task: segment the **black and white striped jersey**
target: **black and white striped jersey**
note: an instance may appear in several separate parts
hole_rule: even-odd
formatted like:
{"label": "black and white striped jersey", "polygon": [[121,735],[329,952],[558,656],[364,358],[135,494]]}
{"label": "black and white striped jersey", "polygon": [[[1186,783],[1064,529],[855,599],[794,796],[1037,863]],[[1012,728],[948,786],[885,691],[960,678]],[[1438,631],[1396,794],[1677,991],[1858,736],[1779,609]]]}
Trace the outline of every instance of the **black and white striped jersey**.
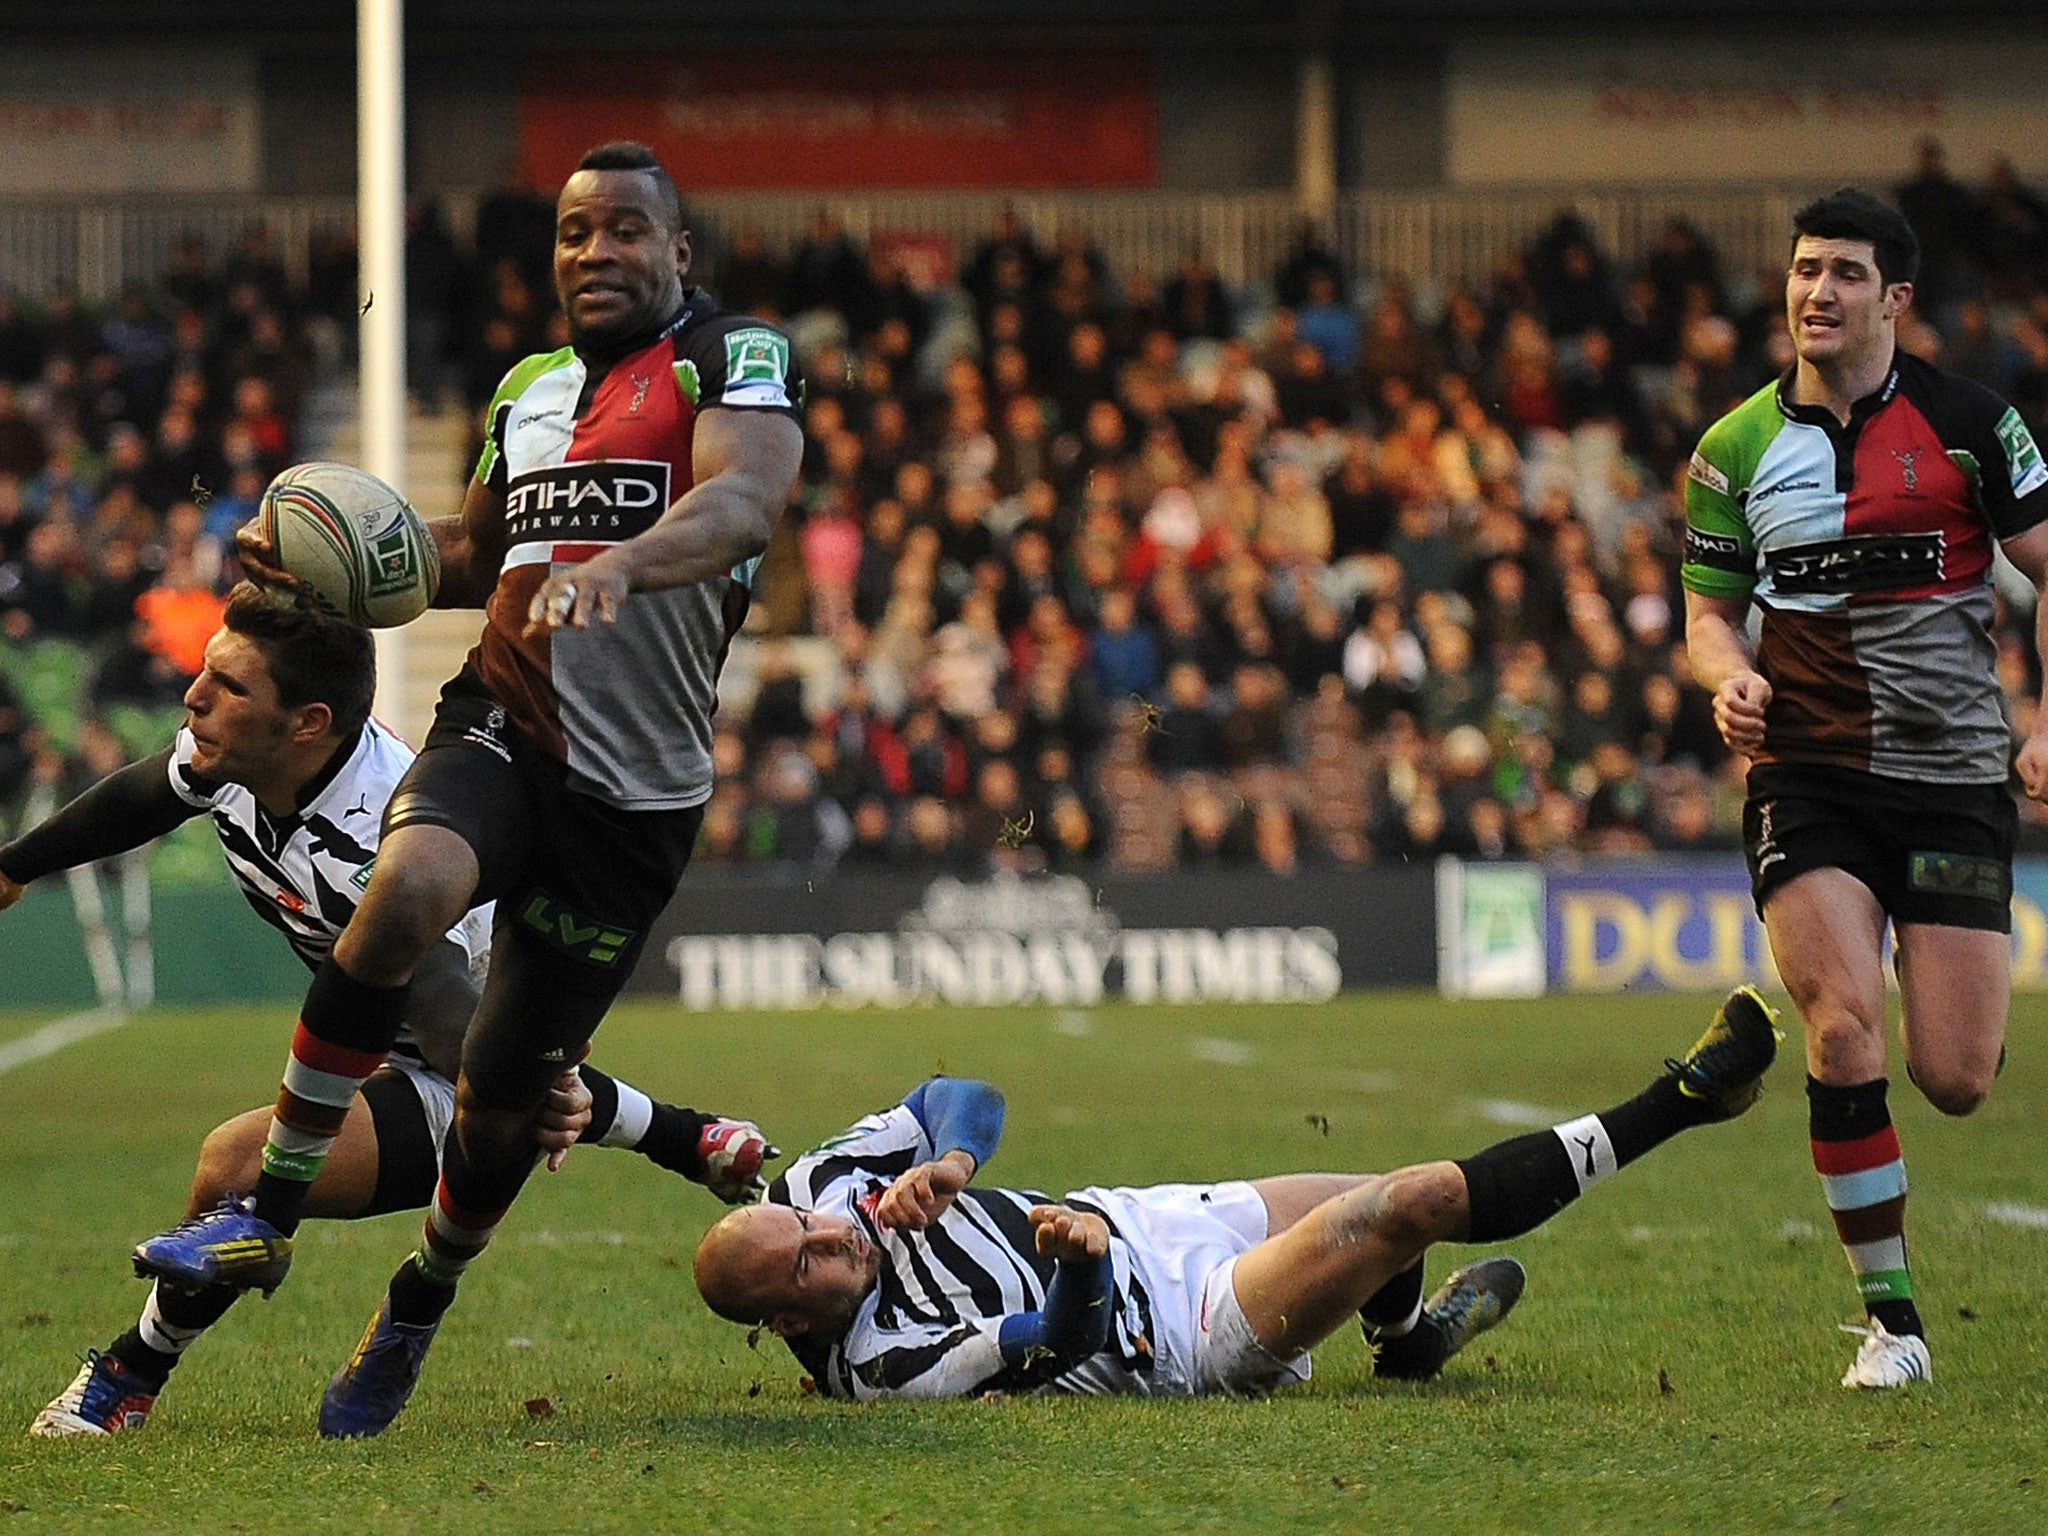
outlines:
{"label": "black and white striped jersey", "polygon": [[1050,1200],[1041,1193],[971,1186],[923,1232],[884,1231],[874,1219],[880,1197],[898,1175],[939,1154],[914,1112],[901,1104],[861,1120],[847,1131],[798,1158],[769,1188],[768,1201],[857,1220],[882,1257],[878,1280],[845,1335],[825,1348],[791,1339],[791,1349],[825,1394],[854,1400],[885,1396],[946,1397],[997,1389],[1039,1388],[1085,1393],[1148,1392],[1153,1363],[1151,1298],[1134,1265],[1132,1248],[1112,1215],[1085,1192],[1064,1202],[1103,1215],[1112,1227],[1112,1325],[1107,1348],[1072,1370],[1049,1379],[1005,1369],[998,1342],[1004,1317],[1043,1308],[1055,1264],[1037,1253],[1027,1211]]}
{"label": "black and white striped jersey", "polygon": [[[373,871],[385,806],[415,755],[410,747],[375,720],[369,720],[349,749],[339,751],[302,792],[300,809],[288,817],[271,816],[247,787],[203,779],[192,770],[193,736],[181,728],[169,759],[171,789],[184,804],[209,813],[228,865],[247,900],[263,919],[278,929],[309,968],[318,968],[356,908]],[[488,952],[489,908],[472,911],[449,936],[464,946],[473,964]]]}

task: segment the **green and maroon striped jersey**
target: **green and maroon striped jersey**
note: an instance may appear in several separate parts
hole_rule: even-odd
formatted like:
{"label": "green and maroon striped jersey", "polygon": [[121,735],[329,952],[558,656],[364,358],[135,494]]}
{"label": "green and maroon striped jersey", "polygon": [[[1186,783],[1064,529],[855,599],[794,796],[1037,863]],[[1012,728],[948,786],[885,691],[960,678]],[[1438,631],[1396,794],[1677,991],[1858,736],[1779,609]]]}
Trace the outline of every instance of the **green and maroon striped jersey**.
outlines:
{"label": "green and maroon striped jersey", "polygon": [[1828,410],[1792,402],[1790,372],[1711,426],[1691,460],[1686,483],[1687,538],[1682,578],[1686,588],[1710,596],[1754,599],[1763,612],[1757,667],[1773,688],[1759,761],[1833,764],[1898,778],[1951,783],[2002,782],[2012,753],[1991,637],[1993,540],[2015,537],[2048,517],[2048,467],[2017,413],[1986,388],[1900,352],[1882,388],[1856,403],[1845,426]]}
{"label": "green and maroon striped jersey", "polygon": [[681,315],[645,345],[595,375],[573,348],[527,358],[508,372],[491,405],[476,477],[504,496],[506,551],[484,631],[468,662],[531,740],[566,763],[573,788],[628,810],[687,808],[707,800],[712,790],[711,743],[718,671],[746,608],[759,557],[724,576],[683,587],[634,594],[621,604],[616,623],[524,635],[530,602],[551,571],[570,568],[651,527],[694,484],[692,446],[698,413],[715,408],[770,411],[800,420],[801,381],[788,337],[757,320],[721,312],[708,296],[695,290]]}

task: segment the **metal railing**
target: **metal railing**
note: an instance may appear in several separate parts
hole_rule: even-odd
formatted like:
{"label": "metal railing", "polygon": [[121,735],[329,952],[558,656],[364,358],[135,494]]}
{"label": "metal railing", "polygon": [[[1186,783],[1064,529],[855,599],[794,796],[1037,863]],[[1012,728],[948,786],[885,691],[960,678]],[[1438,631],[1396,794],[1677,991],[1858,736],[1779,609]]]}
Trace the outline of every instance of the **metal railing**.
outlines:
{"label": "metal railing", "polygon": [[[695,216],[714,235],[752,224],[776,251],[786,252],[801,238],[815,211],[826,208],[862,243],[888,231],[942,237],[965,259],[1008,205],[1045,242],[1067,225],[1085,230],[1119,278],[1138,271],[1166,277],[1189,248],[1199,249],[1227,285],[1264,282],[1285,257],[1299,223],[1297,204],[1286,193],[991,193],[712,194],[693,200]],[[1783,263],[1791,212],[1809,192],[1778,188],[1737,191],[1642,187],[1354,192],[1341,196],[1327,225],[1332,246],[1353,271],[1439,286],[1482,281],[1503,257],[1526,247],[1565,208],[1577,211],[1618,261],[1632,263],[1652,248],[1667,218],[1686,217],[1716,245],[1731,273]],[[302,281],[315,234],[353,227],[355,204],[343,197],[221,197],[0,200],[0,286],[34,298],[68,282],[88,302],[112,297],[127,280],[150,281],[165,270],[180,238],[196,233],[216,259],[233,249],[248,224],[262,224],[289,274]],[[477,198],[446,198],[457,227],[468,227]]]}

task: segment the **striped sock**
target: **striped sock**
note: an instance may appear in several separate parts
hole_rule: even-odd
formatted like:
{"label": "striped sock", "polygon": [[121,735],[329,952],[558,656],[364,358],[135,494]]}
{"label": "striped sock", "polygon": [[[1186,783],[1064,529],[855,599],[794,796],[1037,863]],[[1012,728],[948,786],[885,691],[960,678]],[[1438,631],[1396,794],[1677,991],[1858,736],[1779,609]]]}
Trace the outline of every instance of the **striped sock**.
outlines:
{"label": "striped sock", "polygon": [[317,1178],[362,1083],[382,1065],[398,1033],[409,987],[372,987],[350,978],[330,955],[317,972],[306,997],[266,1142],[255,1192],[255,1215],[289,1236],[301,1221],[310,1185]]}
{"label": "striped sock", "polygon": [[1904,1233],[1907,1178],[1898,1139],[1888,1111],[1886,1079],[1848,1086],[1827,1085],[1808,1077],[1812,1158],[1866,1311],[1894,1334],[1925,1335],[1914,1301]]}
{"label": "striped sock", "polygon": [[441,1178],[426,1217],[420,1247],[394,1277],[390,1290],[392,1320],[405,1326],[426,1327],[436,1323],[454,1299],[455,1290],[464,1272],[489,1244],[538,1158],[505,1170],[479,1171],[471,1167],[453,1126],[444,1139]]}

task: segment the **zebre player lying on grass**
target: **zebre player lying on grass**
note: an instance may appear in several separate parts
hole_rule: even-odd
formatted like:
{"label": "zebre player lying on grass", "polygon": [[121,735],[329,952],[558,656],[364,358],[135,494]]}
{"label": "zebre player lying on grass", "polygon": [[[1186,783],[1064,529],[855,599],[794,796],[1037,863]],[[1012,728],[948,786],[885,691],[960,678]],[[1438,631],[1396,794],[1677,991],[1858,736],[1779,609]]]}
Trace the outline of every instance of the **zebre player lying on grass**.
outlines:
{"label": "zebre player lying on grass", "polygon": [[[0,911],[14,903],[32,879],[142,846],[192,817],[210,813],[229,866],[247,899],[310,966],[318,966],[353,911],[374,867],[384,808],[414,753],[368,714],[376,682],[371,636],[244,583],[236,588],[185,700],[188,715],[174,745],[111,776],[0,851]],[[360,1089],[320,1109],[339,1121],[334,1149],[310,1187],[307,1216],[352,1218],[427,1206],[437,1185],[440,1149],[452,1118],[462,1043],[487,961],[491,913],[473,910],[421,966],[401,1043]],[[556,1161],[574,1141],[629,1148],[733,1201],[755,1193],[766,1143],[755,1126],[666,1104],[586,1066],[558,1081],[538,1140]],[[140,1426],[182,1352],[227,1311],[241,1288],[266,1286],[259,1272],[193,1292],[157,1283],[138,1322],[103,1352],[91,1352],[74,1383],[37,1417],[32,1434],[93,1434]],[[204,1139],[187,1213],[194,1218],[255,1185],[274,1111],[257,1108],[221,1124]]]}
{"label": "zebre player lying on grass", "polygon": [[1311,1348],[1354,1319],[1362,1319],[1380,1376],[1422,1380],[1515,1305],[1525,1277],[1513,1258],[1488,1258],[1460,1269],[1424,1304],[1423,1257],[1434,1242],[1495,1243],[1530,1231],[1594,1185],[1683,1129],[1740,1115],[1756,1098],[1779,1039],[1770,1011],[1751,988],[1731,993],[1700,1040],[1636,1097],[1607,1110],[1497,1144],[1467,1159],[1413,1165],[1385,1175],[1300,1174],[1215,1184],[1081,1189],[1057,1203],[1041,1193],[978,1187],[970,1182],[995,1150],[1003,1117],[1002,1095],[982,1082],[937,1078],[796,1160],[760,1204],[730,1213],[707,1234],[694,1257],[698,1289],[718,1315],[779,1334],[824,1394],[842,1398],[937,1397],[1006,1390],[1175,1395],[1261,1393],[1308,1379]]}

